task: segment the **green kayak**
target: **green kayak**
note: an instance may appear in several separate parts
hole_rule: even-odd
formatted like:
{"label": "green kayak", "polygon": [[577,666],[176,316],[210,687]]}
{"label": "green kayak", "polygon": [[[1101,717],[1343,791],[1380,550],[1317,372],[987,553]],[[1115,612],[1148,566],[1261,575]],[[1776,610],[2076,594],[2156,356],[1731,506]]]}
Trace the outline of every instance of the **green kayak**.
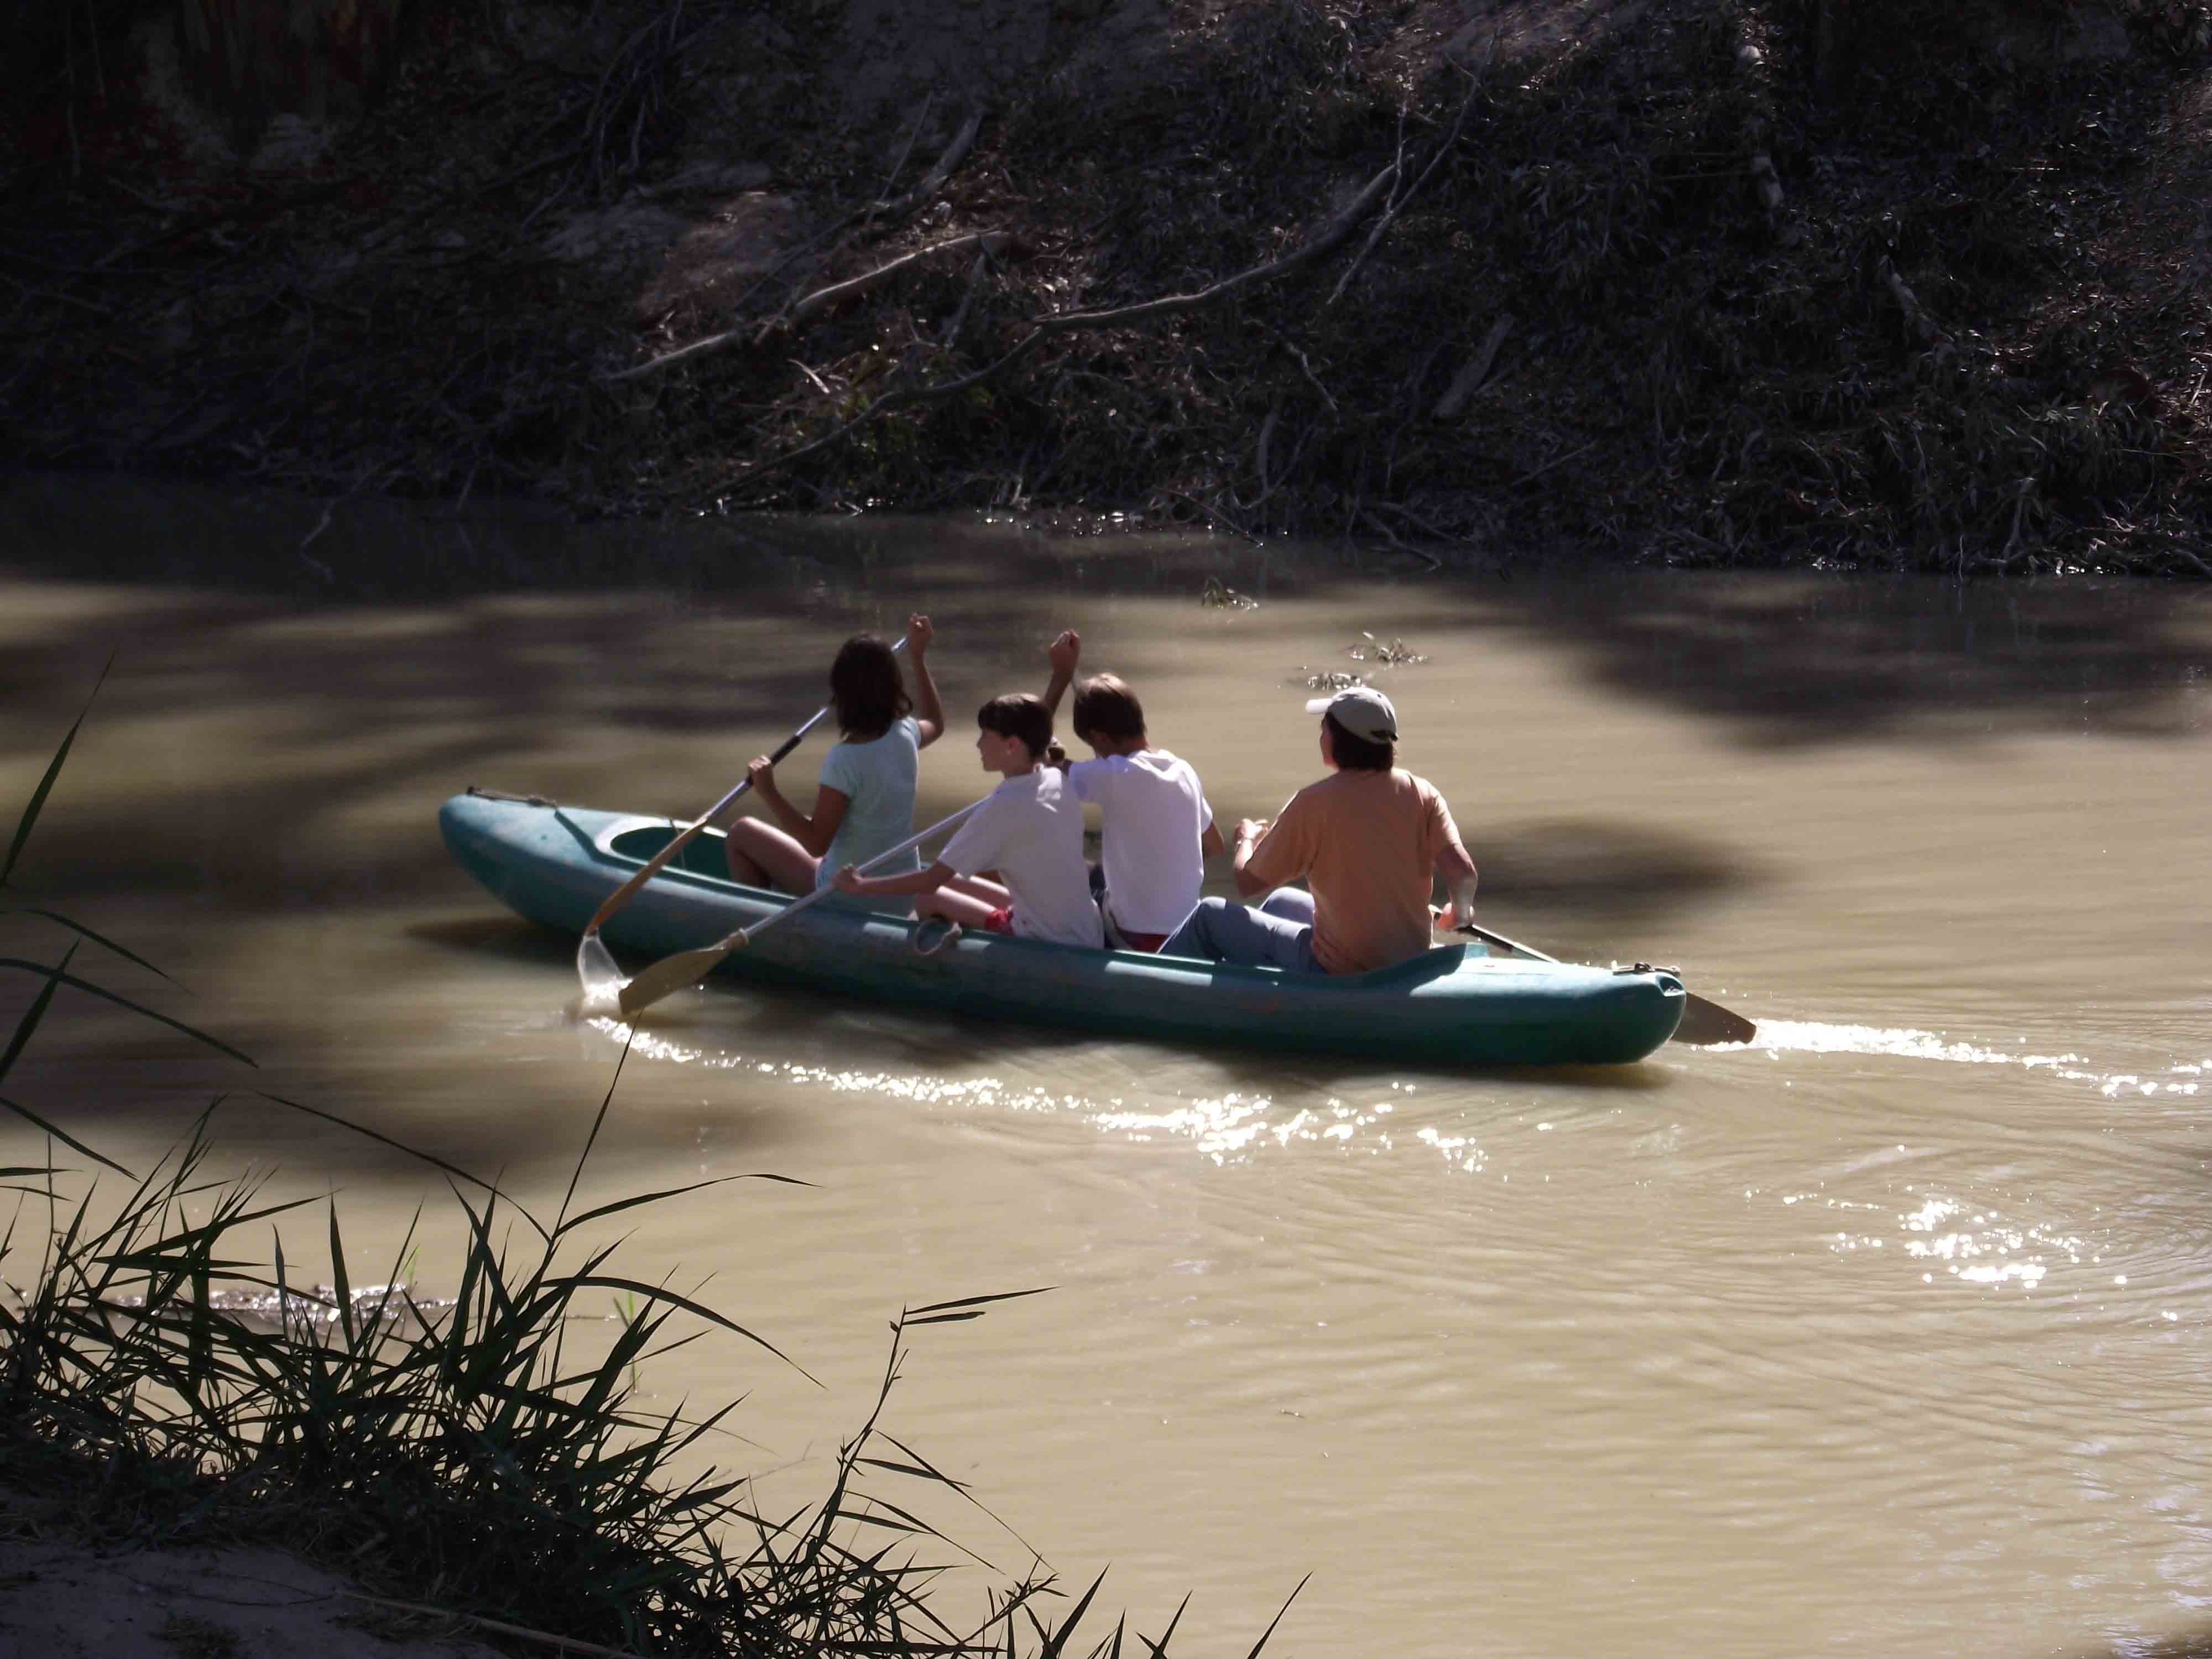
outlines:
{"label": "green kayak", "polygon": [[[1481,1066],[1634,1062],[1666,1043],[1682,1017],[1686,994],[1679,977],[1663,969],[1618,969],[1489,957],[1480,945],[1454,945],[1366,975],[1318,975],[969,933],[933,955],[915,950],[911,919],[819,903],[726,957],[718,972],[835,994],[984,1017],[1073,1027],[1091,1036],[1334,1053],[1409,1061]],[[440,829],[454,859],[493,894],[525,918],[574,935],[582,933],[599,903],[677,833],[669,820],[472,792],[444,803]],[[647,959],[709,944],[740,927],[754,927],[788,902],[785,896],[729,880],[719,834],[704,831],[604,925],[605,942]]]}

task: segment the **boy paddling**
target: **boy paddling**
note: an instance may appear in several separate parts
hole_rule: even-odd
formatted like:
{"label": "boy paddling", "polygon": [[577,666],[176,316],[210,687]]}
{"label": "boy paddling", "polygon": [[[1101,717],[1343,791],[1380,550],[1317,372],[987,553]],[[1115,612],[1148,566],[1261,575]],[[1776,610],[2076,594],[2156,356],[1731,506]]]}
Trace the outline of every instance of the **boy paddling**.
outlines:
{"label": "boy paddling", "polygon": [[[862,877],[850,863],[837,870],[832,880],[841,891],[861,897],[916,894],[918,914],[950,923],[939,947],[965,926],[1021,938],[1097,948],[1104,943],[1099,913],[1091,897],[1083,853],[1081,805],[1058,772],[1040,763],[1051,741],[1052,717],[1041,699],[1027,693],[995,697],[979,710],[976,748],[982,769],[1000,774],[1004,781],[973,811],[927,870],[878,878]],[[984,870],[995,870],[1003,885],[975,878]]]}
{"label": "boy paddling", "polygon": [[[1156,953],[1198,906],[1203,878],[1203,858],[1224,848],[1196,773],[1187,763],[1149,740],[1142,704],[1125,683],[1108,673],[1086,679],[1076,687],[1072,724],[1097,758],[1066,766],[1067,785],[1079,799],[1097,802],[1102,811],[1101,899],[1111,943],[1119,948]],[[1061,632],[1047,651],[1052,674],[1042,700],[1047,714],[1055,713],[1079,663],[1080,636],[1073,629]]]}
{"label": "boy paddling", "polygon": [[[1395,708],[1381,692],[1358,686],[1308,707],[1322,714],[1319,751],[1333,774],[1295,794],[1273,824],[1248,819],[1237,825],[1233,872],[1240,893],[1269,896],[1257,910],[1207,897],[1164,948],[1164,953],[1273,966],[1295,972],[1356,973],[1389,965],[1425,951],[1431,945],[1431,872],[1443,875],[1457,921],[1471,920],[1478,873],[1443,798],[1430,782],[1395,766],[1398,731]],[[1278,884],[1304,878],[1310,891]]]}

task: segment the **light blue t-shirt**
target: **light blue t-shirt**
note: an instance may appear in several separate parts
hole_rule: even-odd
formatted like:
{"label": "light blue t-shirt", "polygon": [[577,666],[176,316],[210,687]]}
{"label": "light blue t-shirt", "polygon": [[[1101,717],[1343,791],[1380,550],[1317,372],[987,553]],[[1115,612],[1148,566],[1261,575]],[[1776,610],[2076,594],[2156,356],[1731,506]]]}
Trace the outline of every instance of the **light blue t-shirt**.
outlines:
{"label": "light blue t-shirt", "polygon": [[[823,756],[818,782],[848,796],[847,810],[817,867],[817,888],[830,885],[836,872],[846,864],[862,866],[912,835],[920,740],[917,720],[906,716],[881,737],[868,742],[838,741]],[[870,872],[871,876],[901,874],[921,868],[918,851],[911,851]],[[853,901],[872,908],[905,908],[909,900]]]}

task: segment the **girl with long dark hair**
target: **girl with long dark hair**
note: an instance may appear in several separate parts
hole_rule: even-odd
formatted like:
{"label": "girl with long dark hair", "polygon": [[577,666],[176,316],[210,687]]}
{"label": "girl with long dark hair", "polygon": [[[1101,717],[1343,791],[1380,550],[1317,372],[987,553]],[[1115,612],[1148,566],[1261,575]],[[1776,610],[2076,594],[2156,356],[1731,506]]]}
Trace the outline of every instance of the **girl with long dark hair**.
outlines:
{"label": "girl with long dark hair", "polygon": [[[825,884],[842,865],[865,863],[910,836],[919,750],[934,742],[944,729],[944,714],[926,659],[933,629],[927,616],[910,616],[904,635],[917,695],[910,699],[902,682],[897,656],[886,642],[865,634],[847,640],[834,659],[830,674],[830,698],[842,736],[823,756],[813,812],[803,813],[781,793],[769,757],[754,757],[748,769],[752,791],[775,820],[741,817],[729,826],[725,844],[731,877],[742,883],[803,895]],[[902,868],[919,868],[918,856],[909,852]]]}

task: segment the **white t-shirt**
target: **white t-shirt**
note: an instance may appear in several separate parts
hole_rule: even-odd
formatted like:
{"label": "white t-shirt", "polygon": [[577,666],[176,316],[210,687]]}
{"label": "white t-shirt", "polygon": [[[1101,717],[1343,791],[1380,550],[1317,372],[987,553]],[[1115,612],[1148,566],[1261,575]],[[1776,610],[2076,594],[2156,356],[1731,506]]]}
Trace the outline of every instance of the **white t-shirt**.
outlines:
{"label": "white t-shirt", "polygon": [[1213,820],[1195,770],[1173,753],[1156,748],[1070,763],[1066,775],[1075,795],[1098,803],[1102,812],[1102,866],[1111,914],[1123,933],[1170,935],[1197,908],[1204,875],[1200,839]]}
{"label": "white t-shirt", "polygon": [[1055,769],[1044,768],[1006,779],[971,812],[938,857],[963,877],[995,869],[1011,894],[1014,935],[1098,949],[1104,944],[1102,921],[1089,890],[1087,866],[1084,858],[1082,807]]}

